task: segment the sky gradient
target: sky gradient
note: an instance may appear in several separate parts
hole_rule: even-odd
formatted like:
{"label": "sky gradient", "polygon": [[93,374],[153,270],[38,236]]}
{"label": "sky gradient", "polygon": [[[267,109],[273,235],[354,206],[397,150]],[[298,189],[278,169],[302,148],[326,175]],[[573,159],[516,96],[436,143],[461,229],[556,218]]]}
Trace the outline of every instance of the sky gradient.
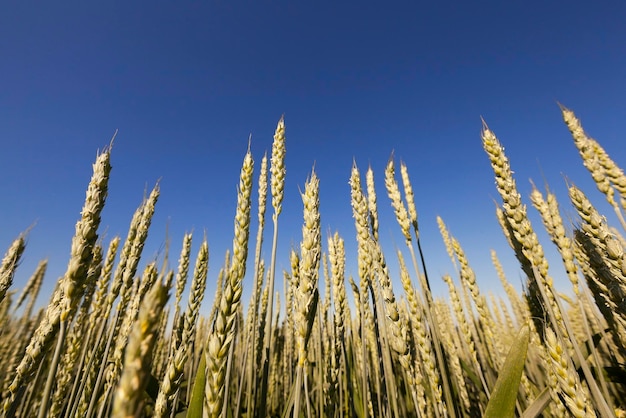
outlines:
{"label": "sky gradient", "polygon": [[[291,246],[300,243],[302,218],[300,193],[313,166],[320,179],[321,215],[324,234],[337,229],[347,242],[348,273],[357,276],[354,229],[348,181],[353,160],[364,174],[369,164],[374,169],[381,217],[380,234],[387,251],[405,247],[384,189],[383,170],[391,154],[407,164],[413,183],[425,255],[436,294],[445,294],[438,276],[454,272],[439,235],[435,217],[440,214],[466,251],[483,290],[501,291],[490,261],[490,249],[497,249],[511,281],[519,286],[521,274],[496,222],[493,203],[497,195],[490,165],[480,143],[481,116],[504,144],[526,204],[532,178],[542,188],[545,180],[557,194],[567,219],[576,219],[566,199],[565,179],[579,185],[608,216],[610,212],[583,166],[557,107],[557,101],[574,110],[587,130],[622,168],[626,163],[624,140],[626,108],[626,2],[594,1],[368,2],[293,1],[67,2],[48,4],[26,1],[5,5],[0,16],[0,122],[3,150],[0,154],[2,210],[0,218],[0,248],[6,249],[18,234],[34,224],[15,286],[21,288],[41,258],[50,258],[42,302],[67,264],[74,226],[79,217],[96,152],[108,144],[116,128],[119,132],[113,148],[111,181],[101,229],[109,239],[118,234],[124,239],[130,219],[146,191],[160,180],[161,192],[143,261],[161,257],[167,230],[171,241],[170,265],[175,267],[184,232],[194,230],[193,258],[205,232],[210,246],[209,304],[225,250],[231,246],[239,171],[250,137],[257,170],[264,152],[271,152],[272,136],[280,115],[285,114],[287,141],[285,204],[280,222],[278,283]],[[264,255],[269,260],[271,239],[270,209]],[[550,257],[557,256],[543,233],[539,236]],[[539,217],[529,208],[536,231],[541,232]]]}

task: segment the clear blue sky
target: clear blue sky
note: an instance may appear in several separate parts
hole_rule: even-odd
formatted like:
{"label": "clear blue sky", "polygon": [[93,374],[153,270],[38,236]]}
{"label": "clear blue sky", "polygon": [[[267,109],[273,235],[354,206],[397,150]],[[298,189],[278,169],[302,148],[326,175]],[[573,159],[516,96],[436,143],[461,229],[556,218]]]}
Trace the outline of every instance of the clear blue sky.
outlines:
{"label": "clear blue sky", "polygon": [[[269,152],[276,123],[284,112],[287,129],[287,185],[281,225],[279,269],[285,268],[289,246],[299,244],[302,209],[299,193],[313,164],[320,178],[323,231],[339,230],[348,244],[349,273],[357,275],[348,180],[353,159],[364,172],[369,163],[375,171],[381,215],[381,236],[388,250],[403,243],[383,187],[383,169],[392,151],[408,165],[416,195],[424,249],[437,293],[444,294],[438,276],[453,272],[437,230],[435,215],[441,215],[467,252],[483,290],[500,289],[488,255],[491,248],[498,249],[511,280],[518,284],[520,274],[495,220],[493,199],[497,197],[491,170],[480,141],[481,115],[505,146],[522,193],[528,197],[530,177],[542,185],[544,175],[572,218],[565,194],[564,176],[582,187],[608,213],[584,168],[558,110],[557,101],[573,109],[618,164],[626,165],[624,141],[626,106],[626,5],[623,1],[339,2],[321,1],[39,2],[7,2],[0,15],[0,128],[2,141],[0,187],[0,246],[3,252],[19,233],[35,223],[15,286],[21,287],[40,258],[49,257],[48,291],[66,268],[74,225],[79,216],[96,151],[107,145],[114,131],[119,129],[112,156],[113,171],[102,227],[108,237],[125,236],[129,221],[145,190],[160,179],[162,192],[145,254],[150,261],[162,247],[168,224],[174,268],[184,231],[195,231],[194,254],[206,230],[211,252],[208,302],[226,249],[231,245],[238,176],[250,133],[257,167],[265,150]],[[264,254],[269,259],[269,229]],[[536,230],[540,221],[531,209]]]}

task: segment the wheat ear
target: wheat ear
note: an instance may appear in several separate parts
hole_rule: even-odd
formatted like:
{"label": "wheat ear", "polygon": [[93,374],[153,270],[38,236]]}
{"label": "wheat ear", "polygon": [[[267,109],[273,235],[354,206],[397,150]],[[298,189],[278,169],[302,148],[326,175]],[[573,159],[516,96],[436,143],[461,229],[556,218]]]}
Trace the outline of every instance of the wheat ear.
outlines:
{"label": "wheat ear", "polygon": [[267,398],[266,393],[269,374],[269,363],[272,357],[272,352],[273,348],[271,327],[273,316],[273,297],[275,284],[277,248],[278,236],[278,220],[279,216],[282,211],[282,203],[284,195],[286,168],[285,167],[286,143],[284,116],[278,122],[273,139],[270,173],[270,183],[272,199],[272,204],[274,212],[272,216],[273,224],[273,229],[272,250],[268,273],[268,303],[267,318],[265,318],[265,323],[262,358],[262,364],[261,389],[259,410],[261,415],[266,414],[266,402]]}
{"label": "wheat ear", "polygon": [[12,283],[15,272],[25,248],[25,240],[23,235],[21,235],[16,239],[15,239],[7,251],[0,265],[0,303],[2,303],[7,291]]}
{"label": "wheat ear", "polygon": [[147,385],[150,374],[150,366],[155,345],[159,336],[157,332],[160,324],[162,312],[169,297],[169,289],[158,281],[148,293],[139,310],[139,314],[129,339],[124,361],[124,368],[114,397],[112,418],[120,418],[139,417],[144,416],[144,391]]}
{"label": "wheat ear", "polygon": [[316,316],[317,300],[317,290],[321,253],[321,231],[319,205],[319,180],[314,171],[305,186],[305,190],[302,196],[304,207],[304,224],[302,228],[301,257],[299,265],[299,278],[298,283],[294,290],[296,337],[296,345],[298,360],[293,418],[298,417],[300,413],[300,389],[303,382],[303,374],[307,365],[307,346],[311,331],[310,327],[312,323],[311,317]]}
{"label": "wheat ear", "polygon": [[228,380],[226,373],[226,367],[231,345],[235,336],[235,323],[242,292],[242,280],[245,274],[247,256],[250,221],[253,162],[249,149],[245,156],[241,172],[235,219],[235,229],[233,243],[233,254],[230,268],[225,272],[223,290],[221,296],[216,302],[218,306],[214,326],[207,339],[205,348],[206,370],[206,379],[204,405],[205,413],[210,417],[216,417],[220,415],[224,406]]}
{"label": "wheat ear", "polygon": [[203,240],[197,257],[186,310],[183,319],[183,324],[181,336],[181,344],[176,348],[168,363],[165,375],[161,383],[155,406],[154,417],[165,417],[169,415],[172,409],[174,399],[180,387],[185,367],[189,356],[190,344],[198,318],[200,306],[204,296],[208,271],[208,266],[209,254],[207,241]]}
{"label": "wheat ear", "polygon": [[61,322],[69,321],[75,312],[79,300],[82,295],[82,290],[92,256],[92,251],[97,239],[97,231],[100,221],[100,216],[107,194],[109,174],[111,170],[110,159],[110,148],[98,155],[93,166],[93,174],[86,193],[86,200],[81,214],[81,218],[76,225],[76,232],[72,242],[70,263],[58,290],[57,303],[49,306],[44,317],[27,348],[24,356],[17,369],[17,373],[9,389],[11,393],[4,403],[5,412],[15,400],[15,395],[18,387],[27,384],[34,371],[34,366],[40,362],[45,352],[52,342]]}

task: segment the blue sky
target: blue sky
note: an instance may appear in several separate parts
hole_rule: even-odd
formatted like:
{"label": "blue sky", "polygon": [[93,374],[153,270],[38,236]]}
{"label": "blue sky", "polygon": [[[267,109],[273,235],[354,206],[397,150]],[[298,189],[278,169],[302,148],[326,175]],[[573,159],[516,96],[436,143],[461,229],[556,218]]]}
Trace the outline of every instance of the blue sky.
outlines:
{"label": "blue sky", "polygon": [[[521,276],[495,219],[493,199],[497,197],[491,170],[480,141],[481,115],[504,144],[522,193],[527,197],[531,178],[542,185],[544,177],[559,197],[569,219],[575,217],[566,200],[565,177],[581,187],[609,214],[583,166],[560,116],[557,101],[573,109],[618,164],[626,164],[624,141],[626,106],[626,3],[615,1],[348,2],[304,1],[57,2],[53,4],[27,1],[6,3],[0,16],[0,125],[2,140],[0,190],[3,201],[0,223],[0,247],[6,248],[19,233],[34,224],[16,286],[22,286],[40,258],[49,257],[48,291],[66,268],[71,240],[97,150],[107,145],[114,131],[119,129],[112,156],[113,171],[102,227],[107,237],[125,236],[130,219],[144,192],[160,179],[161,194],[145,255],[149,261],[159,253],[169,228],[172,268],[176,263],[184,232],[195,231],[194,253],[205,231],[211,248],[209,302],[224,252],[231,245],[238,176],[250,133],[257,168],[264,152],[270,151],[275,124],[284,113],[287,127],[286,196],[281,224],[279,269],[286,268],[288,249],[299,242],[302,212],[299,193],[313,165],[320,178],[323,231],[339,231],[347,243],[349,273],[357,275],[348,180],[353,159],[363,172],[371,164],[377,180],[383,243],[389,251],[404,244],[384,191],[383,169],[391,153],[408,165],[415,192],[424,249],[435,292],[444,295],[438,276],[454,272],[440,239],[435,218],[440,214],[466,250],[483,289],[501,291],[490,262],[489,249],[497,249],[514,284],[518,284]],[[271,228],[266,234],[265,257],[270,257]],[[531,209],[536,230],[540,230],[540,220]]]}

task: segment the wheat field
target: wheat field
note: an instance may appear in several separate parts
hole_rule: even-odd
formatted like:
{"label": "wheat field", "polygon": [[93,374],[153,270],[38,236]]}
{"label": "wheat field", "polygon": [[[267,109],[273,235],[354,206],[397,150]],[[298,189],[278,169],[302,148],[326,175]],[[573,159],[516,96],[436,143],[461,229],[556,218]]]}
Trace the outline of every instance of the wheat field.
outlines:
{"label": "wheat field", "polygon": [[[596,140],[588,136],[572,111],[561,107],[563,118],[583,163],[612,209],[619,225],[610,225],[580,189],[569,185],[569,202],[557,202],[555,194],[534,188],[529,197],[519,194],[508,158],[495,134],[484,124],[481,140],[494,174],[498,194],[497,219],[527,281],[521,292],[508,281],[495,251],[491,255],[506,297],[486,296],[459,241],[449,232],[443,219],[437,219],[442,239],[455,269],[455,276],[430,277],[420,241],[416,201],[407,166],[390,159],[383,174],[387,197],[376,197],[373,170],[361,171],[355,162],[349,179],[355,235],[322,234],[319,191],[323,186],[313,169],[302,191],[302,232],[299,245],[283,256],[291,262],[289,271],[276,271],[277,244],[284,192],[286,140],[284,119],[278,121],[270,158],[263,157],[257,167],[249,149],[244,158],[239,181],[232,249],[211,259],[221,265],[209,316],[200,314],[208,277],[209,251],[206,238],[185,234],[176,270],[143,261],[142,254],[160,193],[158,183],[131,217],[127,236],[103,240],[99,231],[111,173],[111,146],[98,154],[72,244],[67,269],[43,309],[34,309],[48,265],[42,260],[21,290],[12,286],[15,275],[30,275],[18,267],[26,246],[27,230],[10,244],[0,265],[0,412],[5,417],[461,417],[626,417],[626,221],[626,176]],[[407,248],[384,254],[379,238],[378,205],[391,204]],[[542,245],[557,247],[570,288],[556,289]],[[271,257],[263,259],[263,236],[271,213]],[[448,286],[448,298],[434,298],[430,283],[441,280]],[[571,226],[563,221],[560,204],[573,208],[579,216]],[[344,241],[357,239],[357,260],[346,260]],[[528,211],[538,210],[544,225],[530,225]],[[536,228],[544,228],[552,243],[539,243]],[[346,275],[346,262],[358,266],[358,277]],[[277,294],[276,276],[286,284],[284,295]],[[201,240],[198,254],[191,254],[193,240]],[[399,278],[390,274],[389,264],[398,265]],[[252,291],[249,301],[242,300],[244,286]],[[258,218],[258,230],[251,231],[252,215]],[[251,200],[255,188],[259,201]]]}

